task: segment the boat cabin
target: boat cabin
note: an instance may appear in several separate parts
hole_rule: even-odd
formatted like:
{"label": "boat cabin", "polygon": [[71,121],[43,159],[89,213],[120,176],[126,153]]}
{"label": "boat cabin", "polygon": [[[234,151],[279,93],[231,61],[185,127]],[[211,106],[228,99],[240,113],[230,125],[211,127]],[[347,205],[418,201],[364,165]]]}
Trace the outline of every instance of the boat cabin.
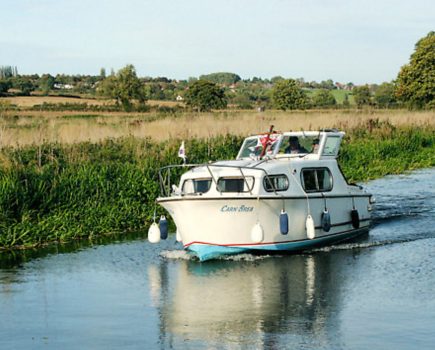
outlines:
{"label": "boat cabin", "polygon": [[182,175],[178,186],[169,185],[166,177],[161,176],[161,182],[162,194],[180,196],[210,195],[229,196],[236,194],[243,196],[262,195],[283,195],[311,193],[322,193],[331,191],[344,193],[348,191],[348,185],[338,166],[336,159],[344,133],[336,130],[325,130],[323,131],[305,131],[264,134],[252,136],[245,139],[235,160],[221,161],[198,165],[192,165],[192,169]]}
{"label": "boat cabin", "polygon": [[252,136],[245,139],[236,159],[260,159],[264,157],[275,158],[293,156],[302,156],[311,159],[320,159],[326,157],[337,157],[341,141],[345,133],[334,129],[317,132],[310,131],[306,132],[302,131],[296,132],[272,133]]}

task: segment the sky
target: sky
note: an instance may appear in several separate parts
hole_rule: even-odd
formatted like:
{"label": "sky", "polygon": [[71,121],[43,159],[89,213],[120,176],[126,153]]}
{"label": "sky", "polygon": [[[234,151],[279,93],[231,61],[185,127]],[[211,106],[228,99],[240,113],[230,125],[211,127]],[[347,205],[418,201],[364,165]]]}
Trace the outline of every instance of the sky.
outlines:
{"label": "sky", "polygon": [[242,78],[282,76],[286,78],[303,78],[307,81],[318,81],[330,79],[344,83],[351,82],[356,84],[379,83],[395,79],[402,65],[407,64],[417,41],[435,29],[435,1],[419,0],[183,0],[1,0],[0,21],[0,66],[7,65],[17,66],[20,74],[44,73],[87,74],[97,75],[103,66],[108,73],[111,69],[117,70],[128,64],[134,64],[139,76],[163,76],[175,79],[184,79],[214,72],[231,72],[239,74]]}

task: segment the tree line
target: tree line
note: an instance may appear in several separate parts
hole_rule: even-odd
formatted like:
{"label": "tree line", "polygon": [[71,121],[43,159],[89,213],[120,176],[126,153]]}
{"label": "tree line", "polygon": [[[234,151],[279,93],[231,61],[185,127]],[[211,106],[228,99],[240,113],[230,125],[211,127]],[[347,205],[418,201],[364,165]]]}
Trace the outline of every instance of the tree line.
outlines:
{"label": "tree line", "polygon": [[[0,67],[0,95],[11,94],[29,95],[36,90],[41,94],[48,94],[52,93],[96,95],[113,99],[126,110],[139,110],[145,106],[147,99],[184,101],[187,106],[199,111],[224,108],[230,105],[240,109],[265,108],[275,108],[285,110],[295,109],[348,107],[351,103],[359,107],[370,106],[382,108],[407,107],[413,109],[434,108],[435,74],[435,32],[431,32],[417,42],[409,63],[402,67],[395,81],[361,86],[356,86],[352,83],[341,84],[330,79],[319,82],[307,82],[302,79],[286,79],[280,76],[264,79],[257,77],[250,79],[243,79],[235,73],[223,72],[209,74],[182,80],[169,79],[165,77],[138,77],[134,65],[128,65],[116,72],[112,69],[108,76],[103,67],[98,75],[53,75],[47,74],[19,75],[17,67],[7,66]],[[341,89],[342,98],[339,102],[337,96]]]}

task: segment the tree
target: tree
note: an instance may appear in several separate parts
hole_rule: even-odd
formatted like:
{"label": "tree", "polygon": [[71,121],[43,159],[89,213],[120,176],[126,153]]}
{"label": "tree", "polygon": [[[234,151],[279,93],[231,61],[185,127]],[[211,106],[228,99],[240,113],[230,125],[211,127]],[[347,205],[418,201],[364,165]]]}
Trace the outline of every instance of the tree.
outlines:
{"label": "tree", "polygon": [[271,83],[274,84],[280,81],[285,80],[282,76],[275,76],[271,78]]}
{"label": "tree", "polygon": [[14,77],[18,75],[18,71],[16,66],[0,66],[0,79],[4,79]]}
{"label": "tree", "polygon": [[410,58],[410,63],[402,67],[398,75],[396,85],[396,95],[399,100],[404,102],[410,108],[435,108],[435,101],[434,97],[435,91],[435,32],[431,31],[427,36],[419,40],[415,46],[415,51]]}
{"label": "tree", "polygon": [[48,74],[43,74],[40,78],[38,82],[39,88],[43,93],[47,95],[54,87],[55,82],[55,78],[52,75]]}
{"label": "tree", "polygon": [[253,107],[253,102],[254,102],[250,97],[249,93],[245,93],[238,93],[232,98],[231,103],[237,106],[237,108],[244,109],[252,109]]}
{"label": "tree", "polygon": [[33,84],[32,79],[28,76],[15,76],[17,77],[10,78],[11,83],[13,88],[19,89],[23,95],[30,95],[31,92],[35,90],[35,85]]}
{"label": "tree", "polygon": [[224,90],[217,86],[216,84],[206,80],[198,80],[193,83],[186,92],[185,97],[186,104],[191,107],[195,108],[199,111],[207,111],[213,109],[221,109],[227,107],[227,100],[225,95]]}
{"label": "tree", "polygon": [[11,84],[9,80],[5,79],[0,79],[0,95],[6,93],[11,86]]}
{"label": "tree", "polygon": [[377,88],[375,92],[374,97],[375,102],[378,107],[387,108],[394,107],[397,103],[397,101],[395,95],[395,88],[394,84],[390,83],[384,82]]}
{"label": "tree", "polygon": [[354,97],[355,102],[358,108],[362,107],[364,105],[370,105],[371,101],[371,96],[370,91],[368,85],[363,85],[365,86],[360,86],[356,87],[352,90]]}
{"label": "tree", "polygon": [[312,105],[316,107],[320,107],[322,108],[334,106],[336,105],[336,101],[334,96],[333,95],[330,90],[324,89],[322,89],[313,95],[312,99]]}
{"label": "tree", "polygon": [[292,79],[278,81],[274,86],[272,90],[272,101],[275,108],[283,110],[292,109],[303,109],[307,107],[308,100],[304,92],[299,86],[296,81]]}
{"label": "tree", "polygon": [[209,81],[217,84],[228,85],[234,84],[241,80],[240,76],[234,73],[224,72],[219,72],[217,73],[213,73],[206,75],[202,75],[200,76],[200,80],[207,80]]}
{"label": "tree", "polygon": [[117,104],[121,104],[126,111],[130,111],[132,109],[134,100],[138,101],[140,105],[144,105],[146,101],[146,92],[144,86],[138,77],[137,77],[135,69],[133,65],[129,65],[119,70],[115,75],[111,75],[102,81],[98,90],[101,95],[115,99]]}
{"label": "tree", "polygon": [[336,87],[332,79],[328,79],[327,81],[321,81],[321,83],[319,84],[322,89],[326,89],[331,90],[336,89]]}
{"label": "tree", "polygon": [[99,75],[102,79],[106,78],[106,71],[104,67],[103,66],[100,70],[100,74]]}

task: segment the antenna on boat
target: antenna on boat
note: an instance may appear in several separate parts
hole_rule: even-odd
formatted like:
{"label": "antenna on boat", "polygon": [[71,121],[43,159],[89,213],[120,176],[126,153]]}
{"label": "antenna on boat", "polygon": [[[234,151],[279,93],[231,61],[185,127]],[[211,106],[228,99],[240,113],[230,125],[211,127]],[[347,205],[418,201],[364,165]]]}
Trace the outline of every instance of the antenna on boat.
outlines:
{"label": "antenna on boat", "polygon": [[273,132],[274,125],[271,125],[268,133],[266,133],[266,139],[264,144],[263,149],[260,155],[260,159],[261,158],[265,155],[267,148],[268,145],[270,140],[270,136]]}

